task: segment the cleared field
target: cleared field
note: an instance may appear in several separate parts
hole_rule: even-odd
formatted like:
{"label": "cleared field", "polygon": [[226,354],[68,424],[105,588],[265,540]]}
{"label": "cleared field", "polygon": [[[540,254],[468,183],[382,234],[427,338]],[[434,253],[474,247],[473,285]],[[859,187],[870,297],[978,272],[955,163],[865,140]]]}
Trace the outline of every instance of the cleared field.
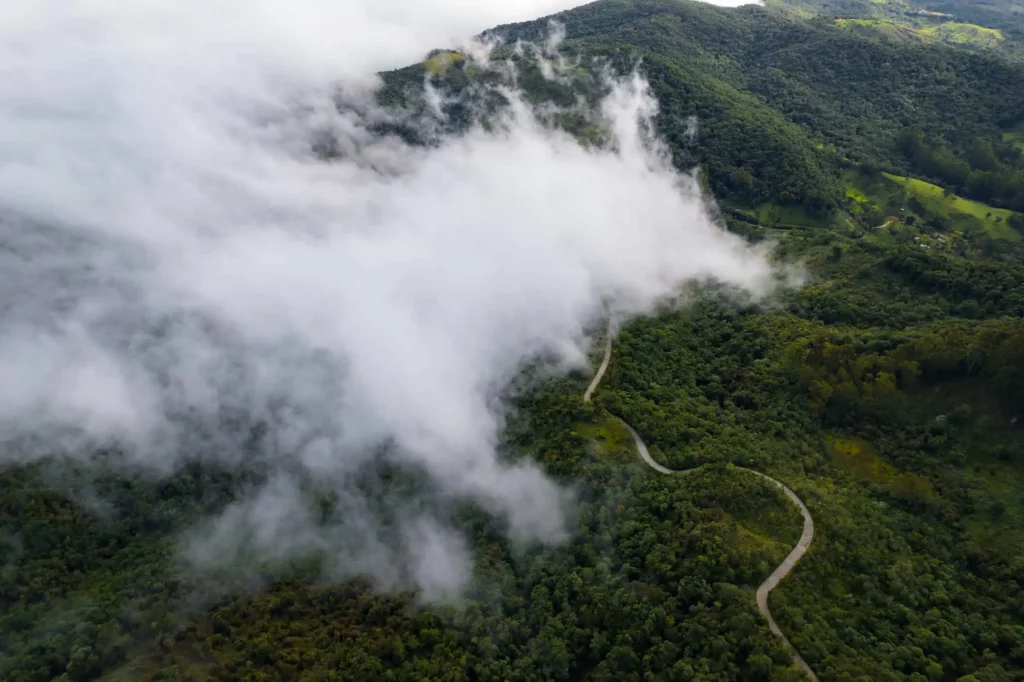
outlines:
{"label": "cleared field", "polygon": [[867,19],[837,19],[835,24],[856,32],[884,38],[894,42],[920,42],[926,39],[924,35],[914,28],[883,20]]}
{"label": "cleared field", "polygon": [[976,49],[997,49],[1001,47],[1006,38],[1001,31],[974,24],[948,22],[919,28],[914,26],[880,19],[859,19],[845,18],[834,21],[837,25],[861,33],[883,38],[893,42],[910,42],[935,41],[955,46]]}
{"label": "cleared field", "polygon": [[443,75],[453,64],[464,60],[464,56],[457,52],[442,52],[431,57],[425,62],[425,68],[429,76]]}
{"label": "cleared field", "polygon": [[951,45],[979,48],[998,48],[1005,38],[1001,31],[973,24],[948,22],[936,26],[919,29],[921,34]]}
{"label": "cleared field", "polygon": [[941,187],[918,179],[884,173],[883,175],[891,181],[904,187],[910,196],[921,202],[929,211],[949,218],[955,221],[958,216],[967,216],[976,220],[994,237],[1017,241],[1022,238],[1007,222],[1014,212],[1004,209],[996,208],[982,203],[963,198],[953,194],[947,194]]}
{"label": "cleared field", "polygon": [[753,211],[762,225],[769,226],[792,227],[823,227],[828,225],[828,221],[817,218],[807,213],[800,206],[786,206],[770,203],[765,203],[756,207]]}

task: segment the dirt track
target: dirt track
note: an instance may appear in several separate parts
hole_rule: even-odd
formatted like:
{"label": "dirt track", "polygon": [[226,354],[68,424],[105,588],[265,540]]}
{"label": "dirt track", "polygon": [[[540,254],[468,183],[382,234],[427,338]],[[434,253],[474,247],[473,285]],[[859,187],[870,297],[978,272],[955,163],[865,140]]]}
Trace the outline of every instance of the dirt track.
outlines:
{"label": "dirt track", "polygon": [[[735,467],[745,472],[765,479],[780,488],[783,492],[799,509],[803,517],[803,532],[797,544],[783,561],[758,588],[756,594],[756,601],[759,610],[768,622],[771,632],[777,636],[791,653],[794,663],[803,670],[812,681],[818,682],[818,678],[778,626],[771,613],[768,603],[769,595],[792,570],[809,548],[813,540],[814,532],[814,521],[806,505],[791,489],[781,482],[763,473],[742,467]],[[683,475],[691,473],[701,467],[684,470],[672,470],[658,463],[652,458],[646,445],[640,436],[630,425],[620,418],[616,417],[630,432],[640,456],[650,467],[662,474]],[[603,359],[599,368],[584,395],[584,402],[590,402],[609,366],[612,352],[614,328],[609,324]]]}

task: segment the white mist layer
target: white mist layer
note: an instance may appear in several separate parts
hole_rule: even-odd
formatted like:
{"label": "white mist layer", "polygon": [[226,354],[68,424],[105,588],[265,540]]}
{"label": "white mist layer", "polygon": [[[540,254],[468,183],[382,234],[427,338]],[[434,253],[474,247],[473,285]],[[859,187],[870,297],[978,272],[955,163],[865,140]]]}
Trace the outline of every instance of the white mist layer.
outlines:
{"label": "white mist layer", "polygon": [[[232,463],[259,458],[274,472],[269,482],[190,535],[188,557],[201,566],[326,552],[334,576],[371,575],[383,589],[415,585],[431,597],[453,594],[469,577],[467,543],[435,512],[394,500],[399,531],[385,529],[351,484],[355,471],[381,455],[422,472],[446,498],[472,500],[506,520],[512,537],[554,543],[566,538],[565,493],[532,465],[503,463],[496,454],[502,391],[524,364],[545,357],[564,367],[582,364],[586,329],[598,324],[607,304],[625,315],[648,310],[687,280],[712,278],[762,293],[772,276],[764,258],[710,223],[693,179],[676,173],[642,131],[657,108],[639,77],[619,84],[603,105],[611,150],[585,150],[567,135],[542,128],[521,105],[497,132],[477,130],[430,151],[372,137],[355,114],[340,115],[330,103],[332,78],[367,96],[368,72],[388,61],[415,59],[448,29],[441,19],[498,18],[467,3],[227,1],[118,3],[97,0],[0,8],[0,263],[7,277],[0,299],[0,462],[19,463],[57,454],[85,458],[115,443],[133,468],[169,474],[191,456]],[[342,521],[323,526],[305,499],[303,479],[341,495]],[[309,150],[312,138],[330,129],[349,153],[345,160],[322,164]],[[257,420],[270,430],[256,446],[243,430],[196,428]]]}

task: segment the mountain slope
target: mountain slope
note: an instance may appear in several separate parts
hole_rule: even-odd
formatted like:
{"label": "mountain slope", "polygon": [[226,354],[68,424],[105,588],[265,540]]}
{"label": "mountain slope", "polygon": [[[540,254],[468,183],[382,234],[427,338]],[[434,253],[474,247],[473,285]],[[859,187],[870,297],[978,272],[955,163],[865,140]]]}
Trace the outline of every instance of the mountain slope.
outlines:
{"label": "mountain slope", "polygon": [[[917,167],[899,148],[898,140],[910,125],[925,129],[929,143],[963,159],[971,146],[982,142],[1004,149],[1003,133],[1024,121],[1024,70],[997,58],[930,44],[890,44],[852,33],[823,20],[801,21],[757,6],[728,10],[698,3],[667,0],[595,3],[554,17],[566,26],[569,52],[610,57],[619,68],[628,68],[640,58],[662,106],[661,133],[672,142],[680,166],[704,164],[717,196],[748,205],[768,200],[802,204],[811,212],[826,213],[841,203],[843,191],[834,169],[846,163],[875,163],[901,175],[936,176]],[[547,19],[498,28],[491,32],[509,42],[540,39],[548,31]],[[695,149],[686,142],[689,116],[698,118],[699,131]],[[967,177],[954,190],[965,191]]]}
{"label": "mountain slope", "polygon": [[[778,491],[731,465],[769,472],[796,490],[815,516],[815,544],[770,599],[780,626],[821,680],[1024,681],[1024,430],[1024,254],[1013,187],[1023,174],[1017,136],[1024,119],[1024,73],[1007,59],[914,40],[882,40],[809,15],[862,7],[855,1],[727,10],[684,0],[605,0],[556,16],[566,26],[565,54],[580,61],[569,84],[548,81],[536,65],[522,63],[519,76],[530,97],[569,105],[600,90],[596,57],[626,73],[639,63],[659,100],[658,128],[681,170],[700,165],[729,228],[756,241],[775,240],[777,257],[806,267],[806,285],[761,306],[743,304],[711,286],[695,293],[691,305],[632,321],[621,330],[595,406],[582,403],[587,373],[548,379],[516,398],[502,441],[509,453],[526,453],[577,494],[572,538],[555,550],[521,545],[485,510],[469,504],[452,512],[476,556],[475,583],[457,606],[425,606],[409,593],[380,596],[361,580],[324,585],[318,555],[284,565],[248,565],[260,586],[187,573],[175,563],[179,534],[195,521],[223,509],[262,476],[197,464],[162,482],[32,466],[0,471],[0,679],[23,682],[50,680],[804,680],[756,610],[755,589],[800,538],[800,517]],[[386,75],[381,102],[413,114],[380,121],[378,132],[430,144],[434,128],[416,126],[425,80],[451,99],[442,134],[458,134],[475,116],[463,97],[484,74],[452,52]],[[609,415],[627,418],[662,465],[678,469],[708,465],[684,479],[654,475],[636,460],[631,434]],[[493,29],[507,42],[497,55],[515,59],[511,43],[548,36],[547,19]],[[401,494],[408,479],[387,468],[368,480],[376,495]],[[557,121],[588,142],[587,122],[566,117]],[[315,499],[310,506],[327,517],[332,501]],[[344,153],[325,144],[322,156]]]}

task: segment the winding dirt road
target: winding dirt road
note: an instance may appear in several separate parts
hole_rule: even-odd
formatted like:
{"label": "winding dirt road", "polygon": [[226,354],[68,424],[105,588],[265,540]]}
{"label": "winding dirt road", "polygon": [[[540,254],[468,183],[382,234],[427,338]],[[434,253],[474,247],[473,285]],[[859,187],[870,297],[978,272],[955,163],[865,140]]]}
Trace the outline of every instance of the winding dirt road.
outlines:
{"label": "winding dirt road", "polygon": [[[813,540],[814,532],[814,521],[808,509],[801,499],[785,484],[763,473],[742,467],[736,468],[761,478],[777,486],[799,509],[803,517],[803,531],[798,543],[783,561],[757,589],[756,598],[758,609],[768,622],[771,632],[776,635],[791,654],[795,664],[805,672],[809,679],[818,682],[818,678],[793,645],[782,632],[772,615],[768,603],[768,596],[792,570],[809,548]],[[626,427],[633,438],[638,452],[647,465],[662,474],[681,475],[692,473],[702,467],[683,470],[672,470],[658,463],[652,458],[646,445],[637,432],[621,418],[615,417]],[[584,394],[584,402],[589,403],[607,370],[611,360],[614,328],[609,324],[603,359],[597,372]]]}

